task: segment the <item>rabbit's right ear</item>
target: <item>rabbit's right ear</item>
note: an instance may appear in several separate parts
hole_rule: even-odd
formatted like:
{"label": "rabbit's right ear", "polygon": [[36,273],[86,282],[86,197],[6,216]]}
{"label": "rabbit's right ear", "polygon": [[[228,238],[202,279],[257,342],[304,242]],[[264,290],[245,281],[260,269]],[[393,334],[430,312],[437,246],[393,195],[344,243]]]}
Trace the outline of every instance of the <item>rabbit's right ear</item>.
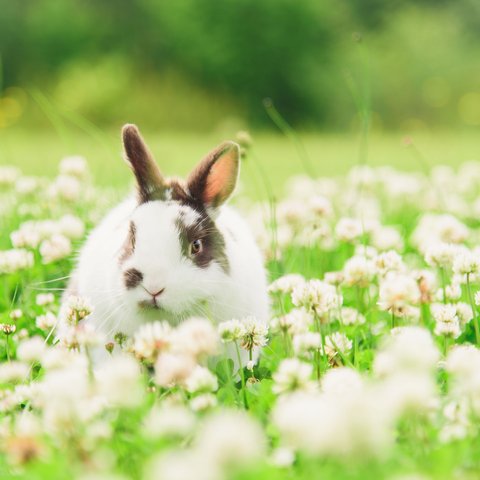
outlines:
{"label": "rabbit's right ear", "polygon": [[122,136],[126,160],[131,167],[136,177],[140,202],[143,203],[157,199],[163,199],[167,188],[166,182],[159,169],[153,157],[145,143],[137,127],[132,124],[126,124],[122,130]]}

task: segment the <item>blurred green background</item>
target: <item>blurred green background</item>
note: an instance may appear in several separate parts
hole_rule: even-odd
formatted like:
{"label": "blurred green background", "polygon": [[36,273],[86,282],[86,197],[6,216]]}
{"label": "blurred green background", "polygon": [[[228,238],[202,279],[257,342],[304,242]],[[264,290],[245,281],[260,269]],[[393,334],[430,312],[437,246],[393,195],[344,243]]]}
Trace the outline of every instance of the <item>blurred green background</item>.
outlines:
{"label": "blurred green background", "polygon": [[[213,144],[243,128],[253,132],[267,168],[276,166],[283,178],[302,169],[294,160],[295,148],[288,138],[280,137],[279,130],[264,107],[264,99],[269,98],[286,121],[294,127],[319,173],[332,173],[360,160],[418,167],[401,145],[401,137],[411,134],[431,162],[453,163],[477,157],[480,122],[480,2],[476,0],[119,0],[0,0],[0,162],[26,165],[30,171],[49,172],[61,154],[78,153],[89,155],[100,173],[109,171],[105,164],[118,156],[118,129],[124,122],[137,122],[155,144],[168,170],[181,173]],[[371,149],[359,154],[358,134],[365,141],[368,136]]]}

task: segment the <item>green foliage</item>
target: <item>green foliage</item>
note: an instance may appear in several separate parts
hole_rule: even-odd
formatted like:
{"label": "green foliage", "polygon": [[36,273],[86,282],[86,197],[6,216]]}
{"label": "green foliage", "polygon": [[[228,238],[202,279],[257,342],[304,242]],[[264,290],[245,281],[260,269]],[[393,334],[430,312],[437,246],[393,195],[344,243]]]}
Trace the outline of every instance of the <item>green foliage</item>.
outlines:
{"label": "green foliage", "polygon": [[[262,105],[263,98],[272,98],[281,113],[296,126],[324,126],[347,129],[357,122],[354,97],[361,98],[366,107],[374,112],[372,119],[376,126],[417,129],[432,125],[459,125],[474,126],[480,124],[480,102],[475,81],[479,74],[478,63],[470,61],[480,53],[478,2],[471,0],[432,2],[407,0],[402,2],[310,0],[181,0],[174,2],[151,0],[118,1],[68,0],[26,0],[19,2],[0,0],[0,50],[3,78],[0,82],[9,98],[13,93],[7,87],[38,88],[44,90],[58,102],[100,124],[112,124],[127,116],[149,124],[201,130],[218,125],[225,116],[237,116],[252,124],[271,125]],[[17,120],[5,120],[0,101],[0,128]],[[40,121],[29,108],[23,115],[31,120]]]}

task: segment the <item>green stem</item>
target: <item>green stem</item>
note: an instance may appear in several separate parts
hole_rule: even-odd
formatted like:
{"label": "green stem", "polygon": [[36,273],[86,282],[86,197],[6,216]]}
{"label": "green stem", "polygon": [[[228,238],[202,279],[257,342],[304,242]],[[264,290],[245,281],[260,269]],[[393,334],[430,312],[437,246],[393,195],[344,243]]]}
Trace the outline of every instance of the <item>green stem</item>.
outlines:
{"label": "green stem", "polygon": [[93,384],[94,379],[93,362],[90,350],[88,346],[85,347],[85,352],[87,359],[87,364],[89,381]]}
{"label": "green stem", "polygon": [[473,316],[474,316],[473,320],[475,332],[476,344],[479,345],[480,343],[480,330],[479,326],[478,317],[476,314],[475,306],[472,295],[471,291],[470,280],[470,274],[467,274],[466,277],[467,294],[468,296],[470,305],[472,309]]}
{"label": "green stem", "polygon": [[245,377],[242,364],[240,352],[237,342],[234,342],[237,356],[237,358],[239,365],[239,371],[241,379],[243,398],[244,402],[244,406],[248,411],[248,401],[246,391],[246,386]]}
{"label": "green stem", "polygon": [[392,308],[391,317],[391,327],[392,329],[395,328],[395,316],[394,311]]}
{"label": "green stem", "polygon": [[447,303],[446,288],[445,269],[442,267],[440,267],[440,273],[442,285],[443,295],[443,303],[445,304]]}
{"label": "green stem", "polygon": [[9,340],[10,336],[8,333],[6,336],[6,351],[7,361],[10,362],[10,345]]}
{"label": "green stem", "polygon": [[359,335],[355,334],[354,339],[354,364],[355,368],[358,368],[358,336]]}
{"label": "green stem", "polygon": [[448,356],[447,355],[448,349],[448,338],[445,334],[444,339],[444,346],[443,344],[444,350],[444,357]]}

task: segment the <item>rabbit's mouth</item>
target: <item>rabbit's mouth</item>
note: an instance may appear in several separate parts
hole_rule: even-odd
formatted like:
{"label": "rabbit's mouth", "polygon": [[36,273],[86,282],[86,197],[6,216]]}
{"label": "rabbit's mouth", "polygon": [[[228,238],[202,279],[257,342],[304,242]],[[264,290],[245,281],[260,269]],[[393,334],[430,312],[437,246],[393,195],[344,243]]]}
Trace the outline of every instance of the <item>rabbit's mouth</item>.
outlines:
{"label": "rabbit's mouth", "polygon": [[162,306],[157,303],[155,299],[150,300],[152,301],[143,300],[137,303],[139,304],[140,309],[145,310],[165,310]]}

